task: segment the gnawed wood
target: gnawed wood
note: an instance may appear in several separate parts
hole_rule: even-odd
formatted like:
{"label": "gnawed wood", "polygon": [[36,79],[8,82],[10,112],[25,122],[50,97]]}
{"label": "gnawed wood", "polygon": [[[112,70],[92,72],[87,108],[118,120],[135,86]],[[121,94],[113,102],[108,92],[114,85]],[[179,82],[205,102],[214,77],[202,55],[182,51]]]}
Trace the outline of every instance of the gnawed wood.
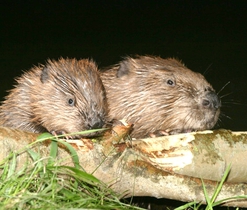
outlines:
{"label": "gnawed wood", "polygon": [[[108,132],[104,139],[93,141],[89,139],[69,141],[77,150],[81,165],[88,173],[92,173],[98,178],[104,182],[109,184],[116,192],[123,193],[127,196],[150,196],[160,198],[166,198],[188,202],[191,201],[205,202],[201,179],[203,179],[209,196],[212,195],[227,166],[231,164],[231,170],[227,180],[217,198],[219,200],[234,196],[247,195],[247,132],[233,132],[226,130],[219,130],[190,133],[147,139],[140,139],[132,141],[128,140],[123,141],[119,136],[124,136],[129,127],[120,127],[110,133]],[[6,128],[0,128],[0,162],[12,151],[19,151],[37,138],[37,134],[31,134]],[[59,149],[58,158],[63,164],[72,165],[72,161],[68,151],[61,147]],[[44,157],[49,155],[49,142],[35,145],[33,149],[40,152]],[[226,203],[226,205],[243,207],[247,207],[247,199]],[[23,153],[18,156],[18,162],[20,167],[27,159],[28,155]]]}

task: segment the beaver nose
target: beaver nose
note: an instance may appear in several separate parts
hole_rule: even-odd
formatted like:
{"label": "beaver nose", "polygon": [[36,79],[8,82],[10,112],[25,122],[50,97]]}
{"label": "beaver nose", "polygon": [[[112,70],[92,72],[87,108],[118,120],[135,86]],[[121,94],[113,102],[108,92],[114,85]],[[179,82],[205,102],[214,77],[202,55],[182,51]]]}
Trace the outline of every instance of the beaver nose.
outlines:
{"label": "beaver nose", "polygon": [[205,108],[212,109],[219,109],[221,106],[221,102],[217,94],[213,91],[209,91],[206,95],[202,102],[202,106]]}
{"label": "beaver nose", "polygon": [[92,129],[102,128],[103,124],[104,126],[104,121],[100,119],[99,119],[92,121],[89,125],[89,127]]}

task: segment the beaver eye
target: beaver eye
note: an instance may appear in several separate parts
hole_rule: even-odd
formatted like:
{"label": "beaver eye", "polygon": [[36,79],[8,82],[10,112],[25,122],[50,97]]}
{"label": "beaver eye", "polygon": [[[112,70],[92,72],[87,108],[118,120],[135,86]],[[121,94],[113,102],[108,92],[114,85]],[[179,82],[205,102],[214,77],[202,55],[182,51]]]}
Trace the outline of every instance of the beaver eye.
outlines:
{"label": "beaver eye", "polygon": [[74,106],[74,100],[70,98],[68,101],[68,103],[70,106]]}
{"label": "beaver eye", "polygon": [[167,83],[169,86],[174,86],[175,84],[175,82],[173,80],[169,79],[168,78]]}

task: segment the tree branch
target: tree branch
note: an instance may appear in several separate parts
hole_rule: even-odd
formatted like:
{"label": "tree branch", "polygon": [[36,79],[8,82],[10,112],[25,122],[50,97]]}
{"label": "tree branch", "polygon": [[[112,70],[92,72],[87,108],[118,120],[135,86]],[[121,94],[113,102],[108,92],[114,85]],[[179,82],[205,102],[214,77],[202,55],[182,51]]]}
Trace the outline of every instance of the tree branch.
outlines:
{"label": "tree branch", "polygon": [[[212,196],[218,182],[220,182],[226,168],[231,164],[231,171],[217,199],[218,200],[241,195],[247,195],[247,163],[246,159],[247,155],[247,132],[232,132],[228,130],[221,130],[198,132],[174,135],[148,139],[126,140],[121,139],[128,133],[130,126],[115,126],[113,131],[108,131],[103,138],[96,141],[90,139],[72,140],[67,140],[76,150],[80,159],[80,164],[88,173],[92,173],[99,179],[108,184],[118,193],[124,193],[126,197],[133,196],[150,196],[158,198],[166,198],[188,202],[192,201],[205,202],[201,178],[206,186],[209,196]],[[12,151],[18,151],[25,147],[37,138],[37,134],[33,134],[1,127],[0,128],[0,162]],[[59,148],[58,158],[64,165],[73,165],[70,155],[64,147]],[[45,143],[41,144],[36,144],[33,149],[40,152],[44,156],[49,156],[49,140]],[[243,207],[247,207],[247,199],[227,203],[224,205]],[[27,159],[28,155],[22,152],[18,157],[19,168]]]}

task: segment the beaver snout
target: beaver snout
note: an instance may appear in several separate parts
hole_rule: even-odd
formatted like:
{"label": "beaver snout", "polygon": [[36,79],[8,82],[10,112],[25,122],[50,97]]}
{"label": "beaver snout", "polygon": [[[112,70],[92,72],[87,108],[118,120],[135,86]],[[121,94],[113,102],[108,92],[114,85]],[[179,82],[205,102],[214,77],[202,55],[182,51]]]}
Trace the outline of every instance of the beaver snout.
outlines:
{"label": "beaver snout", "polygon": [[217,94],[213,91],[209,91],[205,96],[205,97],[202,101],[202,106],[205,108],[210,109],[214,109],[216,110],[220,108],[221,107],[221,103],[220,99]]}
{"label": "beaver snout", "polygon": [[95,129],[102,128],[104,124],[104,121],[100,119],[94,119],[96,120],[92,120],[88,125],[88,128],[91,129]]}

